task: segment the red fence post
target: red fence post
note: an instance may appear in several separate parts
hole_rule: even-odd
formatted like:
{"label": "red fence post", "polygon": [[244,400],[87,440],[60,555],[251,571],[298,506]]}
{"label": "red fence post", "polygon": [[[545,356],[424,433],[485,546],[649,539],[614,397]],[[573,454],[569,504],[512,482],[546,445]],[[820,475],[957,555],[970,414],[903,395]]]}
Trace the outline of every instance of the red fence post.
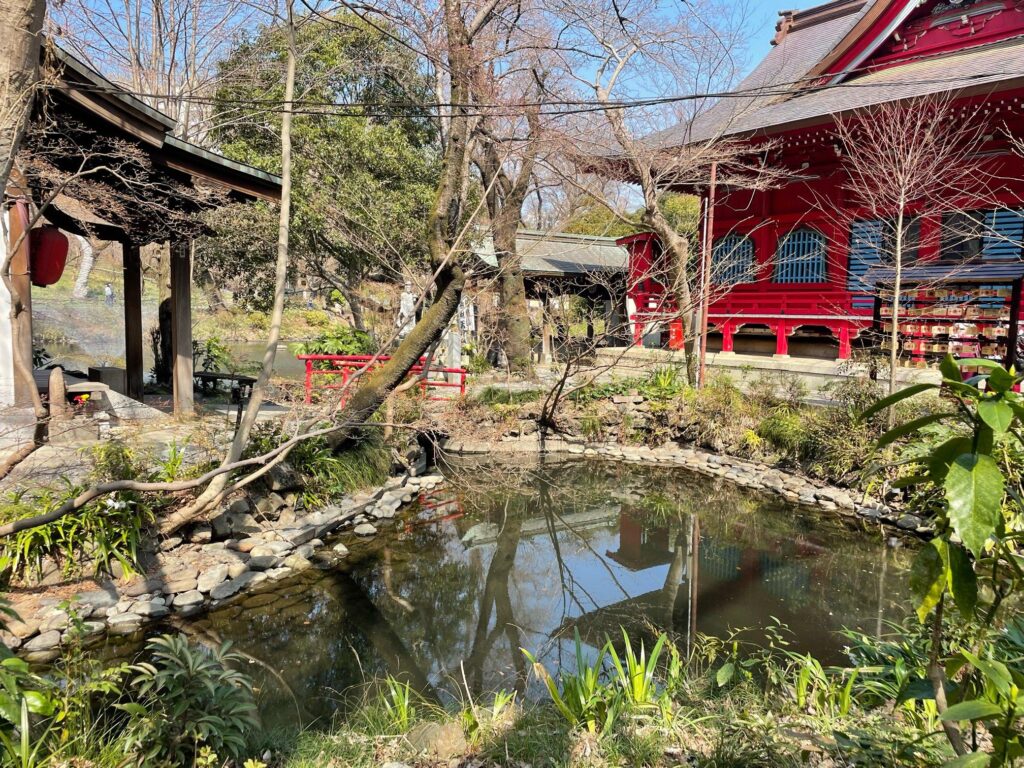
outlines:
{"label": "red fence post", "polygon": [[307,358],[305,361],[306,368],[305,373],[305,404],[311,404],[312,398],[313,361]]}

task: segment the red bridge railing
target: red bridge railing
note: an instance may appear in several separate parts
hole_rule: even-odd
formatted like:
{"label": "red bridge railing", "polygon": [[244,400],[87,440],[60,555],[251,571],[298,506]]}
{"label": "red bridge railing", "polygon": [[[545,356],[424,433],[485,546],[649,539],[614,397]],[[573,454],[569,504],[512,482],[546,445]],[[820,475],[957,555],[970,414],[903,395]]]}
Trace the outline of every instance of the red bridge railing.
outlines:
{"label": "red bridge railing", "polygon": [[[312,403],[314,391],[344,390],[354,377],[368,372],[390,360],[390,356],[354,355],[297,355],[297,359],[305,362],[305,403]],[[467,370],[462,368],[444,368],[430,365],[427,376],[422,378],[418,385],[423,393],[433,390],[458,389],[461,396],[466,393]],[[409,376],[421,376],[427,367],[425,358],[421,358],[419,362],[410,369]],[[429,378],[432,374],[444,375],[445,379]],[[457,377],[457,381],[448,381],[449,376]],[[430,399],[438,400],[445,399],[435,396]]]}

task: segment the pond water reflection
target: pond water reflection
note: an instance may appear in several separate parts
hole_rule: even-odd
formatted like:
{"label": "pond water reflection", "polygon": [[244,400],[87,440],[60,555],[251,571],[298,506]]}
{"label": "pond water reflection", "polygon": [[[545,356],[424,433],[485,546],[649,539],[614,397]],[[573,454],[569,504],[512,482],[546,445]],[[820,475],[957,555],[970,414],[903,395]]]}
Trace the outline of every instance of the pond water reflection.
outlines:
{"label": "pond water reflection", "polygon": [[527,666],[519,648],[531,649],[550,668],[571,663],[574,630],[593,648],[626,628],[634,638],[669,629],[685,645],[700,633],[722,635],[734,627],[763,627],[778,619],[792,629],[794,646],[830,662],[842,661],[842,642],[835,632],[844,627],[879,632],[883,620],[901,617],[906,603],[906,553],[887,548],[877,531],[854,531],[823,515],[680,470],[592,462],[554,465],[516,471],[481,466],[456,468],[446,491],[421,500],[421,508],[394,531],[353,547],[349,557],[330,569],[310,572],[210,614],[194,628],[209,638],[229,640],[273,671],[254,665],[268,719],[328,717],[341,705],[342,693],[367,678],[391,672],[440,697],[464,684],[474,691],[528,688]]}

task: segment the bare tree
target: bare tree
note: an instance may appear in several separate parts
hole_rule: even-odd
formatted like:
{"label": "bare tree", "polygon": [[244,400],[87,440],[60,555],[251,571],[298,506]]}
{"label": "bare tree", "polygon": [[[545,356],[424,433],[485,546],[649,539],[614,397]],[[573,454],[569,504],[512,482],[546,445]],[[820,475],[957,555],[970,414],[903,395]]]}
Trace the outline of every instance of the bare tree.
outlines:
{"label": "bare tree", "polygon": [[[677,314],[686,329],[685,348],[691,384],[695,376],[695,352],[701,298],[693,242],[675,227],[664,205],[675,191],[700,191],[709,186],[711,168],[717,167],[719,185],[761,190],[777,183],[777,174],[766,165],[765,145],[725,137],[731,124],[727,118],[708,125],[709,100],[697,98],[666,109],[657,98],[668,83],[676,92],[685,82],[696,95],[720,90],[732,83],[740,68],[733,52],[743,46],[735,6],[710,0],[687,4],[682,13],[669,14],[654,0],[631,0],[611,5],[595,2],[556,3],[554,11],[567,27],[560,40],[565,52],[566,68],[581,89],[600,105],[600,111],[577,120],[566,137],[567,147],[577,147],[578,165],[585,171],[635,184],[641,210],[640,225],[657,235],[671,271],[668,284]],[[652,107],[625,111],[622,103],[642,96]],[[619,210],[618,215],[627,221],[627,213]]]}
{"label": "bare tree", "polygon": [[[296,38],[296,23],[293,0],[285,0],[284,15],[287,42],[284,99],[281,123],[281,189],[275,269],[274,296],[268,335],[260,372],[253,387],[251,396],[222,465],[227,466],[234,464],[241,458],[266,396],[275,361],[283,316],[289,264],[292,188],[292,125],[297,61]],[[216,475],[195,502],[180,512],[176,518],[185,522],[220,496],[229,478],[227,472]]]}
{"label": "bare tree", "polygon": [[[862,217],[878,220],[882,224],[880,257],[893,271],[888,393],[896,392],[900,346],[900,330],[903,270],[916,255],[919,223],[926,218],[941,220],[950,215],[974,210],[995,199],[999,180],[985,169],[978,156],[985,142],[985,122],[954,114],[955,93],[904,102],[890,102],[836,121],[836,134],[841,146],[845,185]],[[890,408],[890,427],[896,414]],[[840,230],[849,231],[850,220]],[[958,241],[968,233],[957,232]]]}
{"label": "bare tree", "polygon": [[207,106],[218,76],[217,63],[237,36],[258,21],[257,5],[242,0],[66,0],[52,10],[52,23],[59,42],[94,69],[126,88],[142,100],[175,119],[178,137],[202,143],[209,130],[210,111]]}
{"label": "bare tree", "polygon": [[499,335],[509,371],[515,374],[527,373],[532,368],[529,320],[525,282],[516,242],[519,228],[521,224],[523,204],[528,193],[539,146],[540,119],[538,106],[530,106],[525,111],[528,133],[517,170],[504,155],[502,142],[491,127],[482,128],[478,142],[479,148],[476,161],[484,187],[488,190],[486,200],[499,276],[501,311],[499,318]]}

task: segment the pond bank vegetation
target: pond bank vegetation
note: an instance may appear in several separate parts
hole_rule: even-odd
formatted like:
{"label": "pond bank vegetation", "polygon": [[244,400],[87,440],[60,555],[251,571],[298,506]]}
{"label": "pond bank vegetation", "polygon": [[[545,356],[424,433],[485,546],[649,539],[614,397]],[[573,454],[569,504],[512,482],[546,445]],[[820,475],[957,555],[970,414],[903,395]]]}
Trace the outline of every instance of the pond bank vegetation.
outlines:
{"label": "pond bank vegetation", "polygon": [[[135,663],[105,667],[72,648],[50,677],[40,677],[10,657],[3,667],[2,740],[5,765],[104,768],[127,765],[311,768],[368,768],[385,764],[416,766],[698,766],[702,768],[988,765],[983,761],[951,763],[954,754],[941,733],[944,718],[927,696],[931,633],[916,622],[890,627],[882,639],[847,632],[849,666],[831,667],[791,649],[785,627],[770,628],[768,641],[751,642],[742,630],[724,638],[698,636],[687,654],[681,639],[654,633],[647,642],[627,635],[611,639],[595,654],[576,637],[571,668],[551,672],[536,662],[512,690],[475,694],[455,682],[447,707],[420,695],[405,681],[387,676],[345,693],[347,713],[332,723],[317,723],[305,729],[263,731],[256,715],[257,694],[244,671],[248,660],[226,648],[197,648],[180,637],[155,637]],[[963,673],[953,689],[982,696],[965,715],[974,744],[992,746],[994,732],[980,725],[994,708],[981,667]],[[992,649],[987,665],[1018,678],[1024,651],[1024,624],[1018,619]],[[947,625],[945,631],[967,645],[979,637],[971,627]],[[1012,757],[990,765],[1014,765]]]}

